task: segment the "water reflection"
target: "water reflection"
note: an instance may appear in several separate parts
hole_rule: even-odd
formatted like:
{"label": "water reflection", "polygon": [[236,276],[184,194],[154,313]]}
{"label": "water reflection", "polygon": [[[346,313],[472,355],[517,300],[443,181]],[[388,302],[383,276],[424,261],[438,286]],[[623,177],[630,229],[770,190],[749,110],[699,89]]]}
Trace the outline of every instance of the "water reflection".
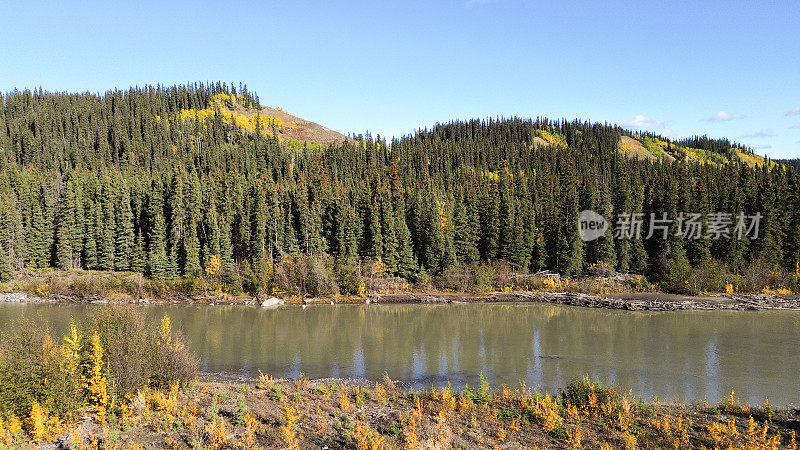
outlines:
{"label": "water reflection", "polygon": [[[734,388],[740,399],[759,405],[768,396],[773,404],[800,403],[800,352],[800,311],[635,313],[543,305],[504,305],[372,305],[288,307],[270,310],[239,307],[148,306],[142,309],[155,320],[166,312],[189,339],[192,350],[200,356],[203,370],[233,372],[256,376],[259,370],[277,377],[297,377],[301,372],[310,377],[352,377],[378,379],[384,374],[422,388],[451,381],[455,385],[476,384],[481,372],[494,384],[524,382],[554,392],[572,378],[586,375],[646,398],[656,394],[662,399],[705,399],[715,403]],[[82,316],[90,305],[0,305],[0,327],[14,317],[40,315],[50,320],[59,332],[65,329],[71,315]]]}

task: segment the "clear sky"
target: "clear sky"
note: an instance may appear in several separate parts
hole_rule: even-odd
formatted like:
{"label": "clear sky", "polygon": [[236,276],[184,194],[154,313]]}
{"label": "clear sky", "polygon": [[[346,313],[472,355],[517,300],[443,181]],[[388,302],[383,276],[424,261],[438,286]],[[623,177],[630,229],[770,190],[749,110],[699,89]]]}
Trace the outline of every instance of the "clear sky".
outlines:
{"label": "clear sky", "polygon": [[36,87],[52,91],[103,91],[137,85],[212,80],[243,82],[267,105],[278,107],[346,134],[368,131],[388,137],[449,120],[503,116],[574,118],[617,123],[679,137],[700,134],[729,137],[772,157],[800,157],[800,1],[771,1],[546,1],[542,0],[364,1],[343,2],[330,0],[274,2],[112,2],[8,2],[0,10],[0,91]]}

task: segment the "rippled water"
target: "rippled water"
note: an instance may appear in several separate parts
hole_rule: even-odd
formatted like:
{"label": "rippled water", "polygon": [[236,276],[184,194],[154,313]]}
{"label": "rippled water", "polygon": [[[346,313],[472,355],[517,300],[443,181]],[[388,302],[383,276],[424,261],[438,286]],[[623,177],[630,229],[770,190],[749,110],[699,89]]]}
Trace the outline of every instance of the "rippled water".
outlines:
{"label": "rippled water", "polygon": [[[774,405],[800,404],[800,311],[702,311],[639,313],[536,304],[469,304],[465,305],[327,305],[266,309],[235,306],[141,306],[155,324],[164,313],[169,314],[175,326],[184,332],[205,371],[257,375],[259,370],[277,377],[296,377],[302,372],[310,378],[335,377],[381,378],[385,374],[420,388],[452,382],[454,386],[475,385],[481,372],[494,384],[517,385],[519,381],[554,393],[571,379],[587,374],[607,385],[613,385],[647,399],[657,394],[662,400],[708,400],[715,403],[735,388],[737,399],[759,405],[767,396]],[[79,320],[93,305],[0,304],[0,327],[5,328],[12,319],[23,316],[46,318],[60,334],[73,314]]]}

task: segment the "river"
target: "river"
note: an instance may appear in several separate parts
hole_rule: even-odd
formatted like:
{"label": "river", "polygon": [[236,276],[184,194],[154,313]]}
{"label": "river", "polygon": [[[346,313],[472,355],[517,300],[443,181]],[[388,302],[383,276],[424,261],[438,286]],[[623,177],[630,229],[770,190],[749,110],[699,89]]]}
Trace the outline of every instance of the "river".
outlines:
{"label": "river", "polygon": [[[476,385],[481,372],[495,387],[502,383],[515,387],[521,382],[554,393],[571,379],[588,374],[594,379],[648,400],[655,394],[663,401],[708,401],[715,404],[735,389],[738,400],[759,406],[767,396],[774,406],[800,405],[800,311],[726,311],[630,312],[540,304],[466,304],[462,305],[342,305],[286,306],[273,309],[237,306],[140,306],[156,327],[161,316],[169,314],[174,328],[182,330],[192,350],[200,359],[203,372],[256,376],[259,371],[278,377],[298,377],[302,371],[309,378],[334,377],[380,379],[384,374],[420,389],[452,382],[453,386]],[[55,333],[62,334],[73,315],[79,322],[89,309],[106,306],[79,304],[22,304],[0,303],[0,329],[6,329],[11,321],[21,317],[47,320]]]}

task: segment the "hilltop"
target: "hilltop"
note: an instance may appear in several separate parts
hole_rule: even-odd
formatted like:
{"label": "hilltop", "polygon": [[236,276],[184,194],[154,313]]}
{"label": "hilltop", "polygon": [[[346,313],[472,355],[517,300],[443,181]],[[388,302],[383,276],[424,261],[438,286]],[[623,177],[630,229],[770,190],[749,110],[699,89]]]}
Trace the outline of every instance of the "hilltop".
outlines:
{"label": "hilltop", "polygon": [[282,107],[275,108],[264,106],[242,95],[220,92],[211,97],[206,108],[200,109],[189,108],[179,110],[178,117],[183,120],[192,120],[199,117],[203,119],[213,117],[218,114],[227,123],[252,132],[258,130],[267,134],[273,134],[281,140],[323,144],[325,145],[340,144],[346,141],[347,137],[316,123],[300,118],[288,113]]}

